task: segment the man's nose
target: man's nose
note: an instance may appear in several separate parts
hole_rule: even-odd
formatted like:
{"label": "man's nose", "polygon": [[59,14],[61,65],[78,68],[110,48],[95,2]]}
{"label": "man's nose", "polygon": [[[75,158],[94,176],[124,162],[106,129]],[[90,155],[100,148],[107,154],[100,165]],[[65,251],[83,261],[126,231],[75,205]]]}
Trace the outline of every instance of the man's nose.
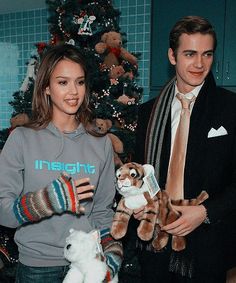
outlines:
{"label": "man's nose", "polygon": [[197,56],[196,56],[194,64],[196,66],[194,67],[201,68],[203,67],[203,59],[201,55]]}

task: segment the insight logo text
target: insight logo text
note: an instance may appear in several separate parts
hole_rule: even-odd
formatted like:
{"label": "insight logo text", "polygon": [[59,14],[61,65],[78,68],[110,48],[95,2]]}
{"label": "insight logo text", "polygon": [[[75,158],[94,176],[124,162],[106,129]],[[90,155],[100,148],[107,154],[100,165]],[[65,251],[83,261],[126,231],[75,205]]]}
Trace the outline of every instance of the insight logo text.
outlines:
{"label": "insight logo text", "polygon": [[96,170],[94,165],[86,164],[82,164],[78,162],[74,163],[68,163],[52,161],[44,160],[35,160],[35,169],[38,170],[58,171],[63,171],[68,173],[71,174],[81,173],[82,172],[88,174],[95,174]]}

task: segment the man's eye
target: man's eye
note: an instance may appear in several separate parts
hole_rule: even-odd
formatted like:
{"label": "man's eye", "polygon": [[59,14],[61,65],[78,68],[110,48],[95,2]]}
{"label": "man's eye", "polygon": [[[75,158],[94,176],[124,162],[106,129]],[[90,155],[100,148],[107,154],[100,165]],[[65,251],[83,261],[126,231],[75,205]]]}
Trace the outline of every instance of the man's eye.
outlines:
{"label": "man's eye", "polygon": [[213,53],[211,52],[207,52],[209,53],[205,53],[204,56],[207,57],[212,57],[213,55]]}
{"label": "man's eye", "polygon": [[190,57],[191,57],[195,54],[191,52],[187,52],[189,53],[185,53],[185,56]]}

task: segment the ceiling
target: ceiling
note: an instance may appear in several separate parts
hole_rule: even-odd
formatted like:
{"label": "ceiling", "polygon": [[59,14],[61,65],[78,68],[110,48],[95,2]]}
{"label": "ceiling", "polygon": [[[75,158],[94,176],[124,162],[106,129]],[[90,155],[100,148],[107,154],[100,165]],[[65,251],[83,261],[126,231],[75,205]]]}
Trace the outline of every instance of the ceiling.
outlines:
{"label": "ceiling", "polygon": [[46,8],[45,0],[0,0],[0,14],[23,11],[41,8]]}

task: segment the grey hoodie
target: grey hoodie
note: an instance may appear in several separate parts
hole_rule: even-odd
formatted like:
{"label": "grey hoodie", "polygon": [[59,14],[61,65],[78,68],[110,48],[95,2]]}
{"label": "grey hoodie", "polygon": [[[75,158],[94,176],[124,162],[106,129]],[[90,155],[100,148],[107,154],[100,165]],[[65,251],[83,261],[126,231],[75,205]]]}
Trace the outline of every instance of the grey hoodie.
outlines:
{"label": "grey hoodie", "polygon": [[[68,264],[64,259],[63,254],[63,248],[65,244],[65,239],[69,234],[69,229],[72,228],[88,232],[95,228],[101,229],[110,227],[113,216],[112,206],[115,193],[115,187],[114,164],[112,146],[110,140],[107,136],[103,137],[95,137],[87,133],[81,124],[74,133],[62,134],[51,122],[47,128],[38,131],[23,127],[16,128],[9,137],[0,155],[0,224],[9,227],[17,227],[15,239],[19,249],[19,258],[21,263],[31,266],[58,266]],[[81,202],[85,208],[85,214],[78,216],[68,213],[61,215],[55,215],[36,223],[20,226],[13,212],[13,203],[19,196],[29,192],[33,192],[45,187],[60,175],[61,172],[66,172],[76,179],[86,177],[90,178],[91,184],[95,186],[95,193],[92,200]]]}

